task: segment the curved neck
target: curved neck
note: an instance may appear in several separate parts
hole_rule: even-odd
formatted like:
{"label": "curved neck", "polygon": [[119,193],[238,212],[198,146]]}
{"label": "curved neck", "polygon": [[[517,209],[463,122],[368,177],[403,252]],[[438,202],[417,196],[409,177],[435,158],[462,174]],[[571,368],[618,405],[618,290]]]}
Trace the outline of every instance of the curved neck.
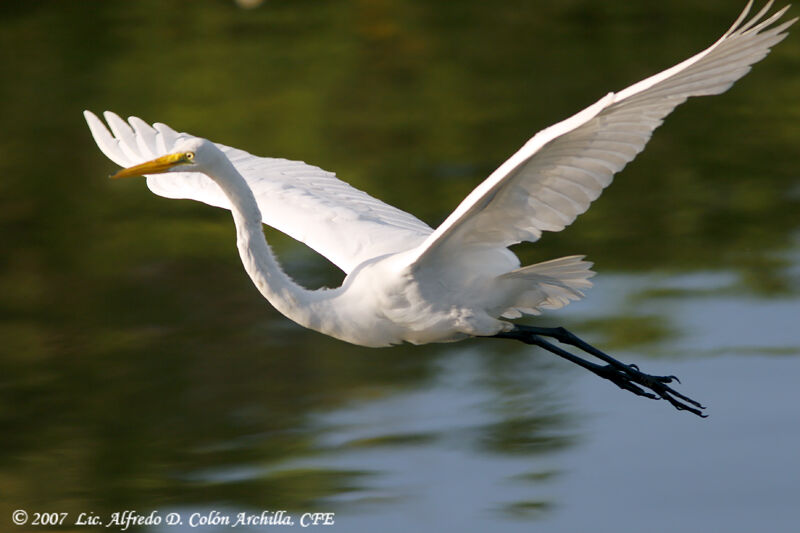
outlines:
{"label": "curved neck", "polygon": [[237,233],[237,245],[244,268],[259,291],[279,312],[303,326],[313,329],[320,329],[318,308],[324,299],[320,297],[320,291],[310,291],[299,285],[282,270],[266,240],[263,232],[261,212],[248,184],[231,163],[225,157],[218,172],[213,178],[225,194],[230,202]]}

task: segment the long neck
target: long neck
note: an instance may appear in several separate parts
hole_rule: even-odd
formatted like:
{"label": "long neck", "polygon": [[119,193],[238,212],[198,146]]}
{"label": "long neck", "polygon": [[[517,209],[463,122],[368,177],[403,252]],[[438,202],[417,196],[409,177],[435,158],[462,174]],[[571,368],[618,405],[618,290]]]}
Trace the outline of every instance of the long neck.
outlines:
{"label": "long neck", "polygon": [[263,233],[261,212],[250,188],[244,179],[228,161],[224,160],[214,179],[229,199],[237,233],[237,245],[244,268],[259,291],[276,309],[289,318],[308,328],[320,330],[319,318],[322,310],[317,308],[324,306],[327,302],[318,291],[309,291],[296,283],[281,268],[267,242]]}

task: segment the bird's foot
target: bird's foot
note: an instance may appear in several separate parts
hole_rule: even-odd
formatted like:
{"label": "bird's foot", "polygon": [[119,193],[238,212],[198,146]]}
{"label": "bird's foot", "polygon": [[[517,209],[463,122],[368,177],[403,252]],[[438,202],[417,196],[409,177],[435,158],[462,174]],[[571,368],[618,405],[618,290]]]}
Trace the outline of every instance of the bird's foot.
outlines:
{"label": "bird's foot", "polygon": [[640,371],[636,365],[623,365],[608,364],[604,365],[598,365],[594,368],[587,368],[597,375],[611,381],[622,389],[630,391],[637,395],[653,399],[662,399],[667,401],[679,410],[685,410],[701,417],[708,417],[701,410],[706,408],[698,402],[684,395],[670,387],[667,383],[680,382],[675,376],[659,376],[647,374]]}
{"label": "bird's foot", "polygon": [[[677,409],[688,411],[700,417],[707,417],[702,411],[705,407],[698,402],[678,392],[667,384],[681,381],[673,375],[663,376],[652,375],[641,372],[637,365],[624,363],[610,356],[579,338],[564,328],[550,328],[516,325],[512,330],[494,335],[499,338],[512,338],[530,344],[539,346],[592,372],[599,376],[612,382],[622,389],[627,390],[637,395],[653,399],[662,399],[667,401]],[[605,362],[604,366],[579,357],[542,338],[544,336],[554,338],[561,343],[573,346]]]}

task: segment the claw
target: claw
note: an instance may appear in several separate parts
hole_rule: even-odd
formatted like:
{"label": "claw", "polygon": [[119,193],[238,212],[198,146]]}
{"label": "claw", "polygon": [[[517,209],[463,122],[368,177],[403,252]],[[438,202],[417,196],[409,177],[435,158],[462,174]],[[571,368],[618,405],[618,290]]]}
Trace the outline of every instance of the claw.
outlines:
{"label": "claw", "polygon": [[[625,364],[582,340],[564,328],[549,328],[515,325],[514,329],[494,335],[499,338],[511,338],[530,344],[539,346],[592,372],[599,376],[609,380],[622,389],[627,390],[637,395],[653,399],[665,399],[676,409],[688,411],[703,418],[708,417],[700,411],[705,408],[702,404],[676,391],[666,384],[674,381],[680,384],[680,379],[673,375],[658,376],[642,373],[637,364]],[[577,356],[545,340],[541,336],[552,337],[562,343],[573,346],[607,363],[605,367]]]}

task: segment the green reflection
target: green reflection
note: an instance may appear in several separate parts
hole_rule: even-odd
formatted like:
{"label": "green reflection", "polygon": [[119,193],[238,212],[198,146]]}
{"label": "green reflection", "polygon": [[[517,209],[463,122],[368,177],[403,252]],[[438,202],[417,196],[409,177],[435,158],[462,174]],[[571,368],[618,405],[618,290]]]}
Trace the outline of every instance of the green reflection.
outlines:
{"label": "green reflection", "polygon": [[632,315],[613,315],[599,319],[588,320],[581,323],[581,331],[594,331],[604,336],[604,345],[610,350],[622,350],[666,340],[676,334],[662,316],[648,315]]}
{"label": "green reflection", "polygon": [[535,517],[552,510],[553,505],[549,502],[530,500],[526,501],[520,501],[509,504],[503,511],[516,518],[530,518]]}

